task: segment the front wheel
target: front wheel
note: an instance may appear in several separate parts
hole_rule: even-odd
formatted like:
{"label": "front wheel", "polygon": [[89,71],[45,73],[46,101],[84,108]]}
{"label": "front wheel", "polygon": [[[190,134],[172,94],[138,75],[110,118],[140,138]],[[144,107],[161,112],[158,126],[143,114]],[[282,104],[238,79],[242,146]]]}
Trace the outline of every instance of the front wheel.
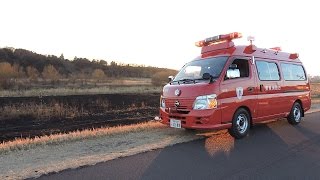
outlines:
{"label": "front wheel", "polygon": [[242,108],[238,109],[234,115],[232,123],[232,126],[228,131],[230,135],[237,139],[240,139],[244,137],[248,134],[250,127],[250,115],[247,110],[246,110]]}
{"label": "front wheel", "polygon": [[293,125],[295,125],[299,124],[302,118],[302,109],[300,103],[296,102],[295,102],[288,117],[287,118],[288,122]]}

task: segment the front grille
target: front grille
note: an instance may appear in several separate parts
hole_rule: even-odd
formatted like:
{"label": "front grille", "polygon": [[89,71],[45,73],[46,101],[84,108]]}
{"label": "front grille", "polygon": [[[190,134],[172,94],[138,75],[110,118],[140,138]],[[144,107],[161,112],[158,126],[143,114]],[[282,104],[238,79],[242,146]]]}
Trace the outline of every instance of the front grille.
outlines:
{"label": "front grille", "polygon": [[[194,102],[194,99],[165,99],[166,107],[171,108],[177,109],[178,111],[180,110],[182,111],[187,110],[191,110]],[[178,106],[175,105],[176,101],[179,101],[180,105]]]}

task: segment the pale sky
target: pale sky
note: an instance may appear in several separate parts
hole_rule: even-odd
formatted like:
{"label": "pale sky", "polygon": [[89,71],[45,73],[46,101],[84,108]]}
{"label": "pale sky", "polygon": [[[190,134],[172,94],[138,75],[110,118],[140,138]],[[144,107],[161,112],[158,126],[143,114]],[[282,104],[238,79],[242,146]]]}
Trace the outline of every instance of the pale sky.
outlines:
{"label": "pale sky", "polygon": [[308,74],[320,75],[320,61],[318,45],[320,41],[320,33],[319,20],[320,14],[318,2],[314,0],[287,1],[271,0],[266,1],[248,0],[243,1],[209,0],[186,1],[162,0],[155,1],[149,0],[60,0],[0,0],[0,8],[1,25],[0,30],[0,47],[7,47],[22,48],[34,51],[41,54],[51,54],[59,56],[62,52],[66,58],[73,59],[74,56],[92,59],[103,59],[109,61],[114,60],[118,62],[139,64],[178,69],[200,54],[200,48],[193,46],[195,42],[211,36],[233,32],[242,32],[243,38],[234,42],[238,45],[247,45],[247,36],[251,35],[255,37],[255,44],[260,47],[267,48],[279,46],[285,51],[300,54],[300,58],[306,67]]}

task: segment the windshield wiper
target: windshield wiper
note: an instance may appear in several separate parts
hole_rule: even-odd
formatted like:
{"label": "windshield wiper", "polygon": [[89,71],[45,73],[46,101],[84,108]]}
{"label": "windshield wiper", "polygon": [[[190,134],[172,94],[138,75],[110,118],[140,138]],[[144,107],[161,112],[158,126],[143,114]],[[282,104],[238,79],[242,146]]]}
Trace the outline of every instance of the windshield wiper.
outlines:
{"label": "windshield wiper", "polygon": [[182,79],[178,81],[191,82],[189,81],[194,81],[194,79]]}
{"label": "windshield wiper", "polygon": [[179,79],[181,80],[171,81],[174,82],[178,82],[180,84],[179,82],[184,82],[182,83],[191,82],[195,83],[195,79]]}

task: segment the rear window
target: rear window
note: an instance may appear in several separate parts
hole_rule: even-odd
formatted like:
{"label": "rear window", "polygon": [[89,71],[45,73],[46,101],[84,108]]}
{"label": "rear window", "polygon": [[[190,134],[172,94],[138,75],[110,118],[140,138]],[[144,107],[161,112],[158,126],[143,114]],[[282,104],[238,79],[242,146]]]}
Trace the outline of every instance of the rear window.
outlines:
{"label": "rear window", "polygon": [[256,63],[259,79],[265,81],[269,81],[280,80],[279,70],[276,63],[263,61],[256,61]]}
{"label": "rear window", "polygon": [[287,81],[302,81],[306,80],[306,77],[304,69],[302,66],[302,65],[293,64],[285,63],[281,63],[281,67],[283,74],[284,79]]}

